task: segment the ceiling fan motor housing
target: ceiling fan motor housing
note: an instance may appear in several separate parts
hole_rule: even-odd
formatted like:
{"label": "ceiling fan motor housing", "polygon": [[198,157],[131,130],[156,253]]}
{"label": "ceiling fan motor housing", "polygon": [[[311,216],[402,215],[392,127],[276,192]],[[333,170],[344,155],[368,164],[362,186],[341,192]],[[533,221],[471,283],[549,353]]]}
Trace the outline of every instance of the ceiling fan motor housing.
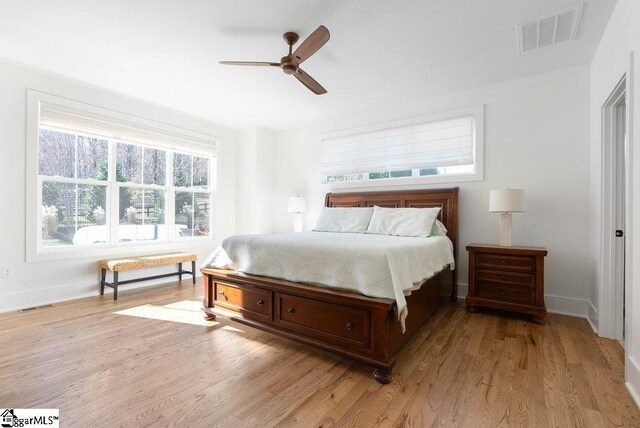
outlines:
{"label": "ceiling fan motor housing", "polygon": [[297,71],[298,67],[290,62],[288,63],[284,61],[283,60],[282,67],[282,68],[285,74],[290,74],[288,75],[295,74]]}

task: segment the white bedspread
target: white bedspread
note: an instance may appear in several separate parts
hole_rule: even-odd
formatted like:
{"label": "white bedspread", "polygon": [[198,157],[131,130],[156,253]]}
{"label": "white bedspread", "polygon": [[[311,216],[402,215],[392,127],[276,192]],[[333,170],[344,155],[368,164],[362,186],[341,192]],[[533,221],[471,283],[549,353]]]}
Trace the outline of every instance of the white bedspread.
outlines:
{"label": "white bedspread", "polygon": [[415,237],[404,237],[351,233],[307,232],[305,233],[241,235],[225,239],[222,244],[205,262],[203,266],[239,271],[244,273],[278,278],[296,282],[315,283],[334,288],[355,291],[367,296],[393,299],[397,301],[398,315],[404,328],[404,320],[408,312],[405,296],[415,289],[425,280],[433,276],[447,266],[454,268],[453,245],[447,236]]}

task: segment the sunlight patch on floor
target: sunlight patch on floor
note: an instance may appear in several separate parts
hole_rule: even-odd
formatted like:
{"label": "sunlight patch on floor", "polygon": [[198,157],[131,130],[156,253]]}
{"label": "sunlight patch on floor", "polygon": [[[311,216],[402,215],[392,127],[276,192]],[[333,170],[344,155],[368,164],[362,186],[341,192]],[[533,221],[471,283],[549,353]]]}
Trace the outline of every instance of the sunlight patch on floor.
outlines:
{"label": "sunlight patch on floor", "polygon": [[135,307],[115,312],[115,314],[139,317],[143,318],[175,322],[203,326],[208,327],[218,325],[220,322],[212,321],[208,321],[204,319],[201,309],[201,301],[186,300],[162,306],[157,306],[148,304]]}
{"label": "sunlight patch on floor", "polygon": [[190,300],[185,300],[177,302],[168,304],[163,306],[165,308],[181,310],[189,311],[198,312],[202,313],[201,309],[202,305],[202,301]]}

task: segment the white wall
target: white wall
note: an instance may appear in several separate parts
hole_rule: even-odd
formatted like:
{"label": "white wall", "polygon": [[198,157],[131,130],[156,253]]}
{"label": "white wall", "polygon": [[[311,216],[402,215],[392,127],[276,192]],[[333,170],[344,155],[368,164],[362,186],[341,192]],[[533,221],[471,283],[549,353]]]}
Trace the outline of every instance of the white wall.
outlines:
{"label": "white wall", "polygon": [[590,185],[591,203],[590,212],[591,216],[592,256],[591,262],[597,270],[595,277],[596,281],[590,289],[590,299],[592,304],[591,315],[593,322],[602,323],[598,316],[603,310],[599,296],[602,289],[602,267],[600,261],[601,241],[602,167],[602,133],[601,118],[602,106],[625,72],[627,76],[627,107],[630,111],[627,134],[630,148],[630,166],[632,170],[631,184],[634,195],[630,202],[633,214],[626,235],[631,242],[632,251],[629,255],[631,262],[627,264],[626,303],[626,324],[625,365],[627,385],[638,404],[640,404],[640,318],[640,235],[640,226],[640,198],[635,196],[640,188],[640,133],[638,126],[640,119],[638,73],[640,69],[640,3],[636,0],[619,0],[616,6],[591,65],[591,180]]}
{"label": "white wall", "polygon": [[488,195],[490,190],[503,187],[522,188],[526,190],[526,213],[514,214],[513,244],[518,245],[544,246],[550,251],[546,261],[545,290],[548,310],[585,316],[593,269],[589,255],[589,68],[585,66],[543,74],[352,116],[344,117],[303,129],[278,133],[276,152],[276,184],[275,205],[277,231],[291,231],[291,215],[286,212],[286,198],[298,194],[308,197],[309,211],[306,216],[306,228],[312,227],[323,204],[325,192],[331,191],[331,185],[320,185],[321,132],[328,132],[481,104],[485,104],[485,181],[422,187],[460,186],[460,222],[458,273],[460,296],[466,296],[468,254],[464,247],[471,242],[497,243],[499,216],[488,212]]}
{"label": "white wall", "polygon": [[[98,257],[85,257],[80,253],[62,260],[26,263],[25,244],[25,210],[26,198],[37,197],[26,193],[26,88],[61,96],[172,125],[220,137],[218,149],[216,204],[217,208],[214,220],[215,239],[174,245],[171,249],[180,249],[198,253],[200,260],[204,260],[223,237],[235,232],[235,131],[209,122],[136,100],[129,97],[83,85],[76,82],[13,65],[0,63],[0,171],[0,265],[14,267],[14,275],[12,280],[0,280],[0,312],[98,294]],[[122,256],[157,252],[153,247],[122,249]],[[148,285],[148,282],[122,288]],[[168,269],[159,269],[153,273],[160,273]]]}
{"label": "white wall", "polygon": [[257,128],[250,128],[241,130],[237,132],[236,152],[237,161],[236,168],[236,184],[237,188],[236,205],[236,232],[239,234],[251,233],[255,231],[256,225],[255,202],[255,184],[257,180]]}
{"label": "white wall", "polygon": [[237,215],[236,230],[237,234],[264,233],[274,232],[275,214],[273,207],[273,199],[275,183],[275,132],[261,128],[254,127],[238,131],[237,144],[237,165],[236,174],[237,190],[236,211]]}
{"label": "white wall", "polygon": [[274,231],[275,225],[275,212],[273,208],[273,199],[275,192],[275,147],[276,141],[274,132],[262,128],[258,128],[257,137],[257,152],[258,160],[256,173],[257,172],[255,187],[256,191],[256,205],[255,212],[257,217],[256,226],[256,232],[261,233],[270,233]]}

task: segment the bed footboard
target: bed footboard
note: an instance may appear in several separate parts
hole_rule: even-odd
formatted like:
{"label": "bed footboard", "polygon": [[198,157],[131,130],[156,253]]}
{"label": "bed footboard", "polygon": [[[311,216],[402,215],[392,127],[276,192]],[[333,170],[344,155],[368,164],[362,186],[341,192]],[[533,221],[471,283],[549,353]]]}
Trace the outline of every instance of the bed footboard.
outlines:
{"label": "bed footboard", "polygon": [[356,293],[330,289],[323,287],[216,269],[203,268],[204,292],[203,310],[206,318],[211,319],[220,316],[350,358],[374,367],[373,377],[380,383],[389,383],[392,379],[391,371],[398,353],[405,342],[419,330],[440,305],[449,300],[454,291],[453,272],[448,268],[427,281],[407,298],[409,314],[406,320],[406,333],[402,333],[401,325],[396,316],[394,300],[367,297]]}

